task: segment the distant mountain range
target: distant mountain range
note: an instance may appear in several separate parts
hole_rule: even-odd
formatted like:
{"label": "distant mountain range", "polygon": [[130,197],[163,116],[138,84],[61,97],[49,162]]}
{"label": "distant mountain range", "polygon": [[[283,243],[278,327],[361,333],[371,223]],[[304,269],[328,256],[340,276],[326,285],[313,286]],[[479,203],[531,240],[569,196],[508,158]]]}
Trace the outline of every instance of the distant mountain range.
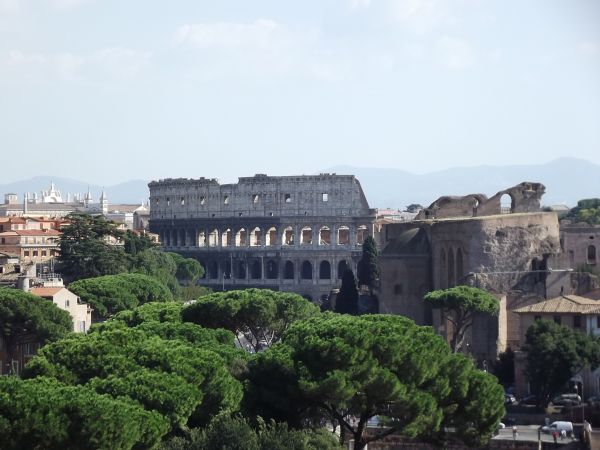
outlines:
{"label": "distant mountain range", "polygon": [[[464,195],[472,193],[483,193],[489,197],[499,191],[515,185],[523,181],[542,182],[546,187],[546,193],[542,199],[544,205],[566,204],[573,207],[579,199],[596,197],[600,197],[600,166],[581,159],[571,158],[561,158],[545,164],[530,165],[460,167],[419,175],[397,169],[373,168],[361,168],[341,165],[325,169],[321,172],[344,174],[354,174],[359,179],[371,207],[386,208],[403,208],[412,203],[417,203],[427,206],[442,195]],[[65,200],[67,193],[86,193],[89,187],[95,200],[97,201],[103,187],[68,178],[40,176],[17,182],[0,185],[0,195],[11,192],[18,194],[21,201],[25,192],[31,192],[49,188],[52,180],[60,190]],[[146,180],[132,180],[105,188],[109,203],[139,203],[148,199],[149,193]],[[210,176],[209,172],[197,176]]]}

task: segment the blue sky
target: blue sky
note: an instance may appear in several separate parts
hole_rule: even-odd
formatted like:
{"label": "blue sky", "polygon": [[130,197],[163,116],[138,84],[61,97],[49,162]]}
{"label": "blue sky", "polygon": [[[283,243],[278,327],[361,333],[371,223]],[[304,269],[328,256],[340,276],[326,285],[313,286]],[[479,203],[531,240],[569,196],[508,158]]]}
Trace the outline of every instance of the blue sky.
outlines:
{"label": "blue sky", "polygon": [[289,2],[278,0],[161,1],[147,0],[0,0],[0,148],[0,176],[5,183],[38,175],[57,175],[108,185],[134,178],[215,177],[227,182],[256,173],[283,174],[314,173],[338,164],[368,167],[395,167],[418,173],[458,166],[546,162],[562,156],[575,156],[600,164],[600,2],[592,0],[336,0]]}

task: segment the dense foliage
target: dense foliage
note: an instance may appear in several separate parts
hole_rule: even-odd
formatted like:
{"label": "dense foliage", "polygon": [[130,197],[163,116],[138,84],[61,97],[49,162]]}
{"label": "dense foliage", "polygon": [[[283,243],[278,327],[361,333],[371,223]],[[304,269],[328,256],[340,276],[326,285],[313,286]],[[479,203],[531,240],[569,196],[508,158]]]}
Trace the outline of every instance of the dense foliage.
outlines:
{"label": "dense foliage", "polygon": [[169,427],[168,422],[157,413],[145,410],[135,404],[99,394],[80,386],[66,386],[55,380],[44,378],[23,381],[15,377],[0,377],[0,447],[4,450],[62,450],[66,449],[81,450],[93,449],[110,450],[128,450],[132,448],[151,448],[158,444]]}
{"label": "dense foliage", "polygon": [[450,344],[454,352],[458,352],[462,349],[466,332],[472,326],[474,314],[483,313],[497,315],[499,311],[499,302],[494,296],[483,290],[474,287],[464,286],[457,286],[448,289],[432,291],[427,294],[424,298],[425,302],[429,303],[432,307],[441,310],[443,318],[452,323],[453,328],[453,332]]}
{"label": "dense foliage", "polygon": [[[456,436],[470,444],[481,444],[488,440],[504,413],[503,390],[494,377],[476,369],[470,359],[453,353],[446,343],[429,328],[417,326],[407,318],[397,316],[367,315],[356,317],[327,313],[295,324],[285,333],[281,344],[255,357],[249,367],[246,408],[254,414],[299,426],[308,420],[329,419],[355,438],[355,448],[362,449],[367,443],[397,432],[407,436],[441,440],[443,427],[451,426],[456,429]],[[388,417],[388,427],[364,437],[367,421],[374,416]]]}
{"label": "dense foliage", "polygon": [[248,289],[215,293],[202,297],[183,310],[183,321],[192,322],[207,328],[222,328],[232,331],[237,336],[242,335],[253,351],[257,351],[266,348],[279,341],[282,335],[293,322],[313,316],[319,313],[319,308],[297,294],[261,289]]}
{"label": "dense foliage", "polygon": [[577,206],[571,209],[567,215],[563,218],[572,220],[575,222],[584,222],[592,225],[596,225],[600,224],[600,199],[598,198],[579,200]]}
{"label": "dense foliage", "polygon": [[221,415],[215,418],[206,429],[194,429],[187,438],[177,437],[165,442],[159,450],[212,450],[217,449],[238,450],[337,450],[341,449],[333,434],[323,429],[314,431],[310,430],[295,430],[288,428],[287,424],[273,422],[269,424],[260,423],[257,429],[253,429],[246,419]]}
{"label": "dense foliage", "polygon": [[594,336],[585,334],[562,325],[558,325],[552,321],[537,320],[528,328],[526,335],[526,344],[523,350],[527,352],[527,360],[526,373],[533,389],[539,398],[545,401],[552,395],[561,391],[569,380],[578,372],[587,365],[593,370],[600,366],[600,339]]}
{"label": "dense foliage", "polygon": [[342,314],[358,315],[359,310],[358,303],[359,296],[353,271],[349,269],[344,272],[342,276],[342,282],[341,287],[335,301],[335,312]]}
{"label": "dense foliage", "polygon": [[22,343],[31,341],[43,344],[63,337],[73,330],[73,322],[69,313],[58,308],[53,302],[16,289],[0,287],[0,341],[4,342],[8,362],[16,358],[15,352],[18,345]]}
{"label": "dense foliage", "polygon": [[379,277],[378,252],[376,242],[372,236],[367,236],[364,241],[362,248],[362,257],[358,264],[357,272],[358,276],[358,284],[361,286],[367,286],[372,289],[374,283]]}
{"label": "dense foliage", "polygon": [[167,302],[173,300],[172,292],[162,283],[153,277],[140,274],[123,273],[116,275],[109,275],[93,278],[83,279],[70,284],[69,289],[80,297],[86,303],[92,307],[95,318],[107,318],[120,311],[134,308],[139,305],[150,302]]}

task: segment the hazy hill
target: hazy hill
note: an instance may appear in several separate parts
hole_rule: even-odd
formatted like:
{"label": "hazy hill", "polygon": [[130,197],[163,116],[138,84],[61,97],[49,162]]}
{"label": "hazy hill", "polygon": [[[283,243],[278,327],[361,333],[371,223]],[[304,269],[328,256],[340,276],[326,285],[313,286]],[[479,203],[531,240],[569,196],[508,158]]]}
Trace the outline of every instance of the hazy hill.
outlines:
{"label": "hazy hill", "polygon": [[[360,181],[371,207],[390,208],[403,208],[410,203],[419,203],[426,206],[442,195],[463,195],[471,193],[481,193],[491,196],[499,191],[525,181],[542,182],[546,187],[546,193],[542,200],[544,205],[563,204],[574,206],[580,198],[600,197],[600,166],[575,158],[562,158],[546,164],[534,165],[460,167],[419,175],[410,173],[399,169],[375,168],[360,168],[348,166],[335,166],[321,171],[342,174],[355,174]],[[88,184],[81,181],[59,177],[39,176],[27,180],[6,184],[0,184],[0,194],[11,192],[17,193],[21,201],[24,192],[38,191],[49,188],[52,179],[66,199],[67,192],[87,192]],[[137,203],[148,200],[149,194],[146,180],[133,180],[127,182],[105,187],[110,203]],[[102,187],[95,185],[89,185],[95,200],[99,197]],[[211,176],[210,173],[199,173],[198,176]],[[239,174],[244,177],[250,174]]]}

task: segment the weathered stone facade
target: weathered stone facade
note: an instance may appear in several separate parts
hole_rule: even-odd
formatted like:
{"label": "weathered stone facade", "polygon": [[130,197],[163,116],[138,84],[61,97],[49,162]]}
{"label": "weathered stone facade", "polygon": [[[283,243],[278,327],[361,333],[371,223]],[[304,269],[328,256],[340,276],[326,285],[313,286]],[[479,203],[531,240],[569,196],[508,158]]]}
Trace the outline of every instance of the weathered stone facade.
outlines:
{"label": "weathered stone facade", "polygon": [[375,210],[370,209],[359,182],[354,176],[329,174],[309,176],[288,176],[276,177],[260,175],[240,178],[237,184],[221,184],[215,179],[168,179],[150,182],[150,231],[158,234],[164,249],[199,259],[207,272],[201,283],[216,289],[233,289],[249,287],[261,287],[296,292],[314,300],[326,297],[332,288],[339,287],[341,275],[346,266],[354,270],[361,255],[361,246],[365,237],[374,233]]}
{"label": "weathered stone facade", "polygon": [[600,226],[596,225],[561,223],[561,245],[569,262],[570,266],[576,269],[593,273],[600,275]]}
{"label": "weathered stone facade", "polygon": [[[559,226],[556,214],[539,212],[540,198],[544,191],[544,186],[536,183],[524,183],[499,193],[489,199],[481,194],[458,197],[443,197],[419,213],[416,221],[405,223],[384,225],[382,239],[385,243],[381,256],[380,312],[406,315],[420,324],[432,325],[447,337],[451,332],[446,324],[442,323],[439,316],[426,308],[422,299],[425,293],[462,284],[475,285],[496,294],[502,303],[499,317],[480,316],[476,320],[467,341],[473,354],[480,359],[493,358],[498,351],[503,351],[507,345],[515,346],[519,340],[519,320],[511,310],[548,296],[570,291],[570,278],[568,272],[552,272],[557,269],[555,256],[560,254]],[[508,209],[501,208],[500,197],[508,195],[512,204]]]}

